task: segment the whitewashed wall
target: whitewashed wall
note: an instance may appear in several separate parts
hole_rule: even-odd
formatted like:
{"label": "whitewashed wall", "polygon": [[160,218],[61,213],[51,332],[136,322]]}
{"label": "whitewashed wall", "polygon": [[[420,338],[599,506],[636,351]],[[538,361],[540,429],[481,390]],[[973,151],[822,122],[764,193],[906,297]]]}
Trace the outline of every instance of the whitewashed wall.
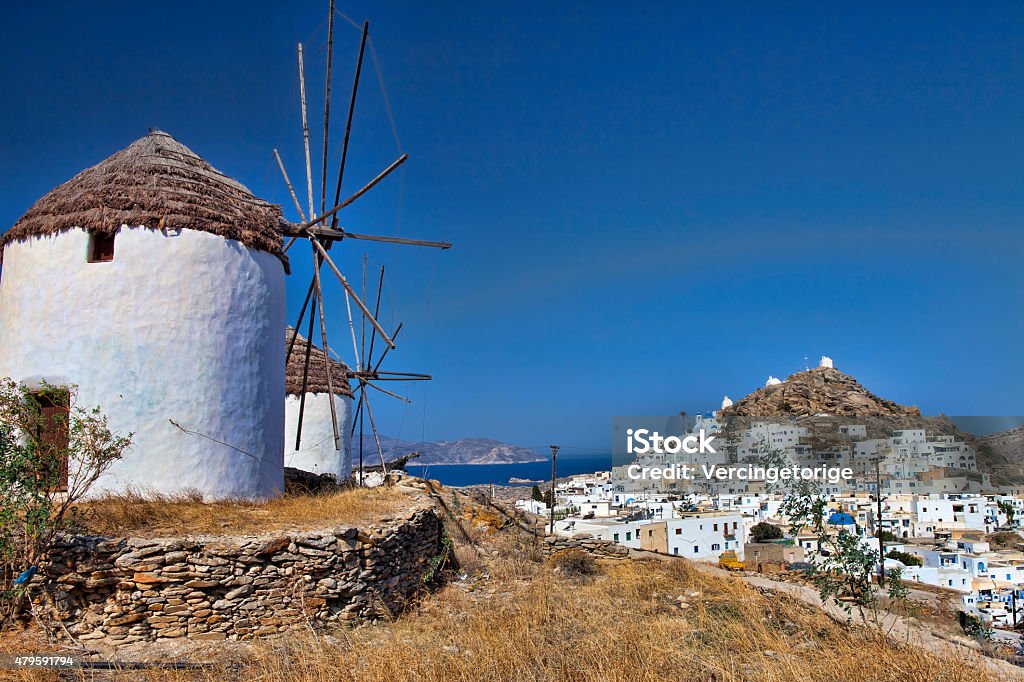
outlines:
{"label": "whitewashed wall", "polygon": [[300,450],[296,451],[295,446],[300,403],[300,397],[292,395],[286,396],[285,411],[284,459],[286,466],[319,474],[328,473],[336,475],[340,479],[351,477],[352,467],[351,440],[351,420],[352,400],[346,396],[333,396],[341,439],[341,449],[336,451],[331,422],[330,395],[323,394],[306,394]]}
{"label": "whitewashed wall", "polygon": [[[167,493],[198,489],[210,498],[272,496],[283,490],[282,449],[283,432],[285,292],[283,265],[275,256],[205,232],[122,228],[116,238],[113,262],[87,263],[89,235],[81,228],[12,243],[4,249],[0,293],[0,375],[20,380],[79,385],[82,406],[99,405],[114,430],[135,432],[133,449],[92,489],[95,494],[129,488]],[[202,435],[190,435],[172,425],[170,420]]]}

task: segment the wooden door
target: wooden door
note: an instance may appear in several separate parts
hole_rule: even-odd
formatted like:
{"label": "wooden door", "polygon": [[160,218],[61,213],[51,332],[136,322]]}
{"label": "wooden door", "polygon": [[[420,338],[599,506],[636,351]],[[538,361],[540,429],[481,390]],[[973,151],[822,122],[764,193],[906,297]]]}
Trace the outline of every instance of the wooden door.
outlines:
{"label": "wooden door", "polygon": [[40,475],[56,481],[56,491],[66,491],[68,486],[69,395],[67,390],[51,390],[33,394],[39,408],[39,419],[37,427],[36,440],[40,448]]}

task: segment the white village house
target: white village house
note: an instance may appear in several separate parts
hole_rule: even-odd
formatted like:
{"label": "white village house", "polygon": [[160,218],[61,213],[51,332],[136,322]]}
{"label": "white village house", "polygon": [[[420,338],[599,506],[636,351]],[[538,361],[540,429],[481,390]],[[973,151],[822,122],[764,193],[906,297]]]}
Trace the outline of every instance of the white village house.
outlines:
{"label": "white village house", "polygon": [[39,200],[0,240],[0,374],[28,385],[78,386],[80,405],[101,407],[114,431],[134,432],[134,447],[98,481],[91,494],[135,490],[168,493],[197,490],[209,497],[267,497],[282,491],[285,430],[285,260],[281,252],[280,208],[259,199],[164,132],[152,132],[96,166],[86,169]]}

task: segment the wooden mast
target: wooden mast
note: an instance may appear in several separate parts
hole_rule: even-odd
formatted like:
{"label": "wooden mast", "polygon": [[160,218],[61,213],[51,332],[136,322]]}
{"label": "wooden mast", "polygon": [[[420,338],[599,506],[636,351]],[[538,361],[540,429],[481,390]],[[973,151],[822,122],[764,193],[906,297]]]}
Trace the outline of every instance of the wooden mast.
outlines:
{"label": "wooden mast", "polygon": [[[369,26],[369,21],[364,22],[350,101],[342,147],[342,152],[334,200],[334,204],[338,204],[340,196],[347,157],[352,123],[363,61]],[[332,227],[336,227],[338,217],[332,217]]]}
{"label": "wooden mast", "polygon": [[274,154],[285,182],[301,219],[305,222],[306,218],[300,203],[284,166],[278,150],[275,147]]}
{"label": "wooden mast", "polygon": [[[300,397],[300,402],[296,438],[295,450],[298,451],[300,448],[303,420],[307,388],[308,386],[308,374],[310,362],[312,346],[312,336],[314,321],[314,317],[311,313],[309,321],[309,326],[307,334],[307,344],[304,362],[303,375]],[[314,297],[318,294],[314,289],[313,295]]]}
{"label": "wooden mast", "polygon": [[330,358],[328,354],[328,347],[320,274],[320,258],[315,251],[313,255],[314,263],[314,279],[316,299],[319,315],[322,348],[324,355],[324,365],[326,373],[333,434],[336,451],[341,449],[341,443],[337,421],[334,385]]}
{"label": "wooden mast", "polygon": [[309,133],[307,117],[306,102],[305,84],[303,62],[303,51],[302,44],[298,43],[298,50],[299,75],[300,87],[301,113],[305,154],[305,165],[307,184],[308,203],[309,213],[311,219],[315,217],[314,210],[310,154]]}
{"label": "wooden mast", "polygon": [[325,212],[328,151],[331,81],[333,54],[333,37],[335,6],[335,0],[330,0],[329,12],[327,59],[324,114],[324,128],[321,185],[321,213]]}

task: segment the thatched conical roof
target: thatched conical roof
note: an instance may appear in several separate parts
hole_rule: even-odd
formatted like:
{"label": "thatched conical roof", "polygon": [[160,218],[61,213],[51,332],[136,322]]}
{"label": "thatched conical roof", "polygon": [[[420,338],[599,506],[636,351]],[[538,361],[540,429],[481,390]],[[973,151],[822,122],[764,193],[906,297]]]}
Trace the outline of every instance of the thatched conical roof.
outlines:
{"label": "thatched conical roof", "polygon": [[[295,396],[302,395],[303,377],[308,341],[304,336],[298,334],[291,352],[286,361],[286,394]],[[308,374],[306,380],[306,393],[328,393],[327,373],[324,362],[325,353],[322,349],[313,344],[310,353],[310,360]],[[352,397],[353,393],[349,381],[349,369],[345,363],[331,358],[330,362],[334,394]],[[286,355],[296,330],[289,325],[286,330]]]}
{"label": "thatched conical roof", "polygon": [[282,215],[280,207],[257,198],[243,185],[219,172],[188,148],[163,131],[153,131],[95,166],[82,171],[44,196],[0,238],[0,250],[10,241],[50,234],[74,227],[81,227],[93,233],[113,233],[123,225],[173,229],[184,228],[212,233],[282,257],[282,236],[278,230]]}

